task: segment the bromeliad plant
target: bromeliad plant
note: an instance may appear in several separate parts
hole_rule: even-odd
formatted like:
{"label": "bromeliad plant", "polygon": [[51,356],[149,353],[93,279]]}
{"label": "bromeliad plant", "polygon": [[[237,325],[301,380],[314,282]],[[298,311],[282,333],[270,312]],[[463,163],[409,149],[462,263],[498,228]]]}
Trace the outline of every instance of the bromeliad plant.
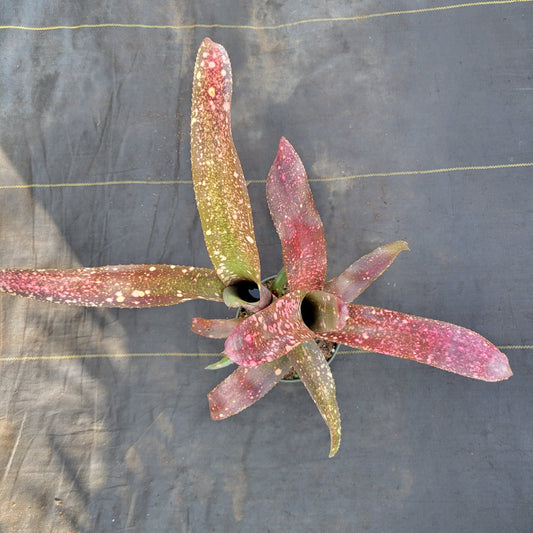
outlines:
{"label": "bromeliad plant", "polygon": [[269,289],[261,283],[260,266],[247,187],[232,138],[230,113],[232,86],[231,67],[225,48],[205,38],[199,49],[194,72],[191,120],[191,163],[194,189],[206,244],[214,269],[172,265],[130,265],[54,270],[8,269],[0,271],[0,291],[58,303],[100,307],[136,308],[171,305],[197,298],[224,302],[230,307],[242,307],[249,316],[224,320],[193,319],[192,331],[208,337],[225,338],[224,357],[215,367],[234,362],[238,367],[208,395],[212,419],[221,420],[242,411],[266,394],[292,369],[296,371],[315,402],[330,431],[330,457],[336,453],[340,445],[341,427],[334,382],[329,366],[314,339],[322,339],[368,351],[409,359],[475,379],[498,382],[512,375],[506,356],[480,335],[459,326],[388,310],[350,303],[390,266],[400,252],[408,249],[405,242],[399,241],[380,247],[352,264],[344,273],[326,282],[327,258],[322,222],[316,209],[303,165],[292,146],[283,137],[267,180],[267,199],[273,221],[281,241],[284,267]]}

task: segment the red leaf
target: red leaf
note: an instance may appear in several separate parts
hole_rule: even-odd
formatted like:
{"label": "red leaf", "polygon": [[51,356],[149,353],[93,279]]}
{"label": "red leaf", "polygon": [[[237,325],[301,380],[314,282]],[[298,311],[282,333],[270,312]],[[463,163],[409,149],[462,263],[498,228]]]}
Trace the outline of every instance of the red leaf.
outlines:
{"label": "red leaf", "polygon": [[488,381],[499,381],[509,378],[512,374],[507,357],[492,344],[480,335],[465,328],[448,323],[410,315],[383,309],[358,305],[349,305],[349,317],[344,328],[336,332],[320,333],[320,337],[363,350],[385,354],[412,360],[468,377]]}
{"label": "red leaf", "polygon": [[326,247],[322,222],[314,203],[304,167],[297,153],[286,139],[282,137],[277,156],[270,170],[267,180],[267,200],[273,221],[281,241],[283,258],[288,282],[289,290],[314,290],[323,288],[325,280],[327,265]]}
{"label": "red leaf", "polygon": [[245,366],[255,366],[279,358],[304,341],[313,338],[314,334],[303,322],[300,312],[300,304],[305,294],[303,291],[293,291],[272,303],[266,308],[248,317],[236,327],[226,341],[224,353],[237,364]]}
{"label": "red leaf", "polygon": [[287,358],[283,357],[274,361],[253,367],[246,367],[240,366],[208,394],[211,416],[212,420],[221,420],[238,413],[253,404],[271,390],[288,372],[291,366]]}
{"label": "red leaf", "polygon": [[193,299],[204,299],[222,302],[222,293],[224,286],[213,269],[180,266],[174,265],[118,265],[94,268],[34,270],[28,269],[8,269],[0,271],[0,291],[52,302],[91,307],[137,308],[172,305]]}
{"label": "red leaf", "polygon": [[352,301],[356,298],[382,274],[392,263],[400,252],[405,250],[409,250],[407,243],[403,241],[398,241],[379,247],[372,252],[362,257],[345,270],[343,273],[327,282],[324,288],[325,291],[335,294],[347,303]]}

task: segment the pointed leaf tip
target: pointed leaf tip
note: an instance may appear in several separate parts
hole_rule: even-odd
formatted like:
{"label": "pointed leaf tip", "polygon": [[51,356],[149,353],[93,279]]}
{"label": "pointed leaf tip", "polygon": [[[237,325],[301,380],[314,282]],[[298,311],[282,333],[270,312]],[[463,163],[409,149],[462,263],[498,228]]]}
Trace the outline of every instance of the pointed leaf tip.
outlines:
{"label": "pointed leaf tip", "polygon": [[267,199],[272,218],[281,242],[284,265],[290,290],[304,289],[308,290],[323,289],[327,265],[326,247],[322,222],[315,205],[304,167],[298,155],[290,143],[282,136],[279,145],[278,153],[267,178]]}
{"label": "pointed leaf tip", "polygon": [[341,437],[341,422],[339,409],[337,404],[335,383],[329,366],[321,350],[313,340],[305,342],[288,353],[287,357],[302,381],[319,410],[330,432],[330,448],[329,457],[333,457],[339,449]]}
{"label": "pointed leaf tip", "polygon": [[379,247],[372,252],[362,257],[347,268],[343,273],[327,282],[325,285],[325,291],[335,294],[341,298],[346,302],[351,302],[356,298],[365,290],[380,276],[386,271],[396,258],[400,252],[410,249],[405,241],[396,241]]}

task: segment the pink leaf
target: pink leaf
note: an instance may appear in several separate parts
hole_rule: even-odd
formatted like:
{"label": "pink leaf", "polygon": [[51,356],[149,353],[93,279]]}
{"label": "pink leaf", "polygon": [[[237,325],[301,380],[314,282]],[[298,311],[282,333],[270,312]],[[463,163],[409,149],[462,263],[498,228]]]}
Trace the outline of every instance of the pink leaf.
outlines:
{"label": "pink leaf", "polygon": [[345,270],[343,273],[327,282],[324,288],[325,291],[335,294],[347,303],[352,301],[356,298],[382,274],[392,263],[400,252],[405,250],[409,250],[407,243],[403,241],[398,241],[379,247],[372,252],[362,257]]}
{"label": "pink leaf", "polygon": [[228,54],[222,46],[206,38],[201,44],[197,55],[194,73],[191,118],[191,166],[194,189],[208,253],[221,280],[227,285],[236,280],[248,280],[260,284],[260,266],[254,231],[251,207],[247,187],[239,159],[232,139],[231,120],[232,74]]}
{"label": "pink leaf", "polygon": [[303,289],[307,290],[322,289],[324,285],[327,266],[326,247],[322,222],[316,208],[303,165],[297,153],[286,139],[282,137],[277,156],[270,170],[267,180],[267,199],[273,221],[281,241],[283,258],[288,282],[289,290]]}
{"label": "pink leaf", "polygon": [[243,318],[223,319],[215,319],[193,318],[191,329],[195,333],[204,337],[215,338],[227,338],[236,326],[243,321]]}
{"label": "pink leaf", "polygon": [[310,340],[305,342],[288,353],[287,357],[302,381],[319,410],[330,431],[330,437],[331,441],[329,457],[333,457],[339,449],[341,436],[341,421],[336,396],[335,383],[329,366],[321,350],[314,341]]}
{"label": "pink leaf", "polygon": [[286,356],[273,361],[254,367],[246,367],[240,366],[208,394],[211,416],[212,420],[221,420],[229,417],[247,408],[265,395],[289,372],[291,366]]}
{"label": "pink leaf", "polygon": [[237,364],[245,366],[255,366],[279,358],[304,341],[313,338],[314,334],[303,322],[300,312],[300,304],[305,294],[303,291],[293,291],[272,303],[266,308],[248,317],[236,327],[226,341],[224,353]]}
{"label": "pink leaf", "polygon": [[385,354],[412,360],[468,377],[488,381],[499,381],[509,378],[512,374],[507,357],[492,344],[480,335],[465,328],[448,323],[414,316],[384,309],[352,304],[348,306],[349,310],[349,317],[344,328],[336,332],[320,333],[320,337],[363,350]]}
{"label": "pink leaf", "polygon": [[224,286],[213,269],[180,266],[174,265],[119,265],[94,268],[57,269],[43,270],[19,269],[0,270],[0,291],[52,302],[91,307],[137,308],[172,305],[193,299],[204,299],[222,302],[222,293]]}

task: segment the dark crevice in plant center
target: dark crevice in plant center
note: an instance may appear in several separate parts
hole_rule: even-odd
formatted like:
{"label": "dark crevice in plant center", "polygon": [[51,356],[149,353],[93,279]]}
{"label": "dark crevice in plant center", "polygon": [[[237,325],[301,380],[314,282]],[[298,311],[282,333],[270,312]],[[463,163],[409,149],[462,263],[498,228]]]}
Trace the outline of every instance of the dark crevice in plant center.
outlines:
{"label": "dark crevice in plant center", "polygon": [[319,311],[317,306],[315,302],[311,300],[312,299],[307,296],[303,298],[300,307],[300,311],[302,319],[304,323],[309,329],[314,330],[317,324]]}
{"label": "dark crevice in plant center", "polygon": [[239,281],[232,285],[233,290],[235,295],[243,301],[247,303],[255,303],[259,301],[260,297],[260,291],[258,286],[254,281]]}

